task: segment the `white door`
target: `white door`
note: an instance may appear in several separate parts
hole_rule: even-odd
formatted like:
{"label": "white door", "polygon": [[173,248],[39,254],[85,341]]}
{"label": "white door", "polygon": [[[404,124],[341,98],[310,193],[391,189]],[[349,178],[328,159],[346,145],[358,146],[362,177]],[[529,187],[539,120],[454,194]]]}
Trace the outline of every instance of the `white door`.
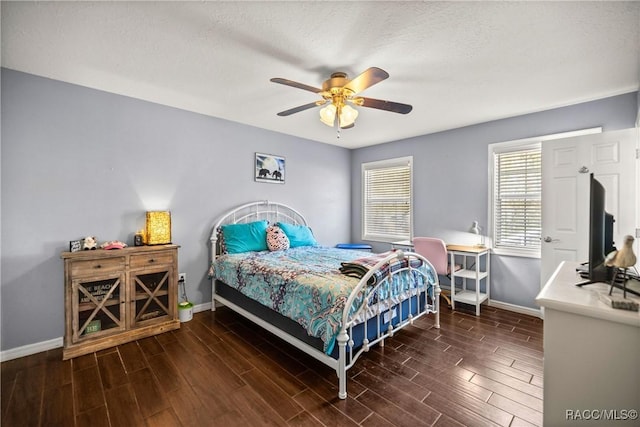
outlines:
{"label": "white door", "polygon": [[542,231],[541,260],[541,287],[546,283],[561,261],[568,260],[584,262],[588,261],[589,213],[589,176],[591,172],[603,185],[606,192],[606,211],[615,216],[614,239],[616,245],[622,244],[622,237],[627,234],[635,235],[636,221],[637,194],[636,185],[636,144],[638,140],[638,129],[628,129],[542,142]]}

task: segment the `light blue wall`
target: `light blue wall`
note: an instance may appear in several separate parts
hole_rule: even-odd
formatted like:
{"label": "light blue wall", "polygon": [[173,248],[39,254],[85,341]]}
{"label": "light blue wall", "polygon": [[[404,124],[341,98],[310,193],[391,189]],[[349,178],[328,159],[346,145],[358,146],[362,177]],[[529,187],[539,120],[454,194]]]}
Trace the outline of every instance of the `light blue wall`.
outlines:
{"label": "light blue wall", "polygon": [[[414,209],[414,236],[438,236],[451,243],[477,243],[473,236],[465,232],[476,219],[486,230],[488,218],[488,144],[599,126],[608,131],[634,127],[638,110],[637,92],[595,101],[471,126],[370,147],[354,150],[351,163],[352,213],[352,241],[361,241],[361,163],[366,162],[413,155]],[[534,299],[540,289],[540,259],[523,258],[493,255],[491,265],[491,298],[499,301],[537,309]],[[388,250],[389,244],[371,242],[377,251]],[[410,114],[421,114],[418,110]]]}
{"label": "light blue wall", "polygon": [[[13,71],[2,68],[1,210],[1,350],[5,350],[61,337],[64,331],[63,273],[60,252],[67,249],[69,240],[95,234],[101,240],[119,239],[131,243],[133,232],[143,226],[146,209],[169,208],[172,212],[174,242],[180,244],[179,270],[188,274],[188,296],[197,304],[210,301],[210,282],[205,278],[209,258],[207,242],[213,219],[231,207],[256,199],[276,200],[294,206],[307,216],[321,244],[331,245],[340,241],[360,241],[360,166],[362,162],[410,155],[414,156],[415,235],[435,235],[461,242],[472,237],[462,232],[475,220],[487,225],[487,144],[600,125],[609,130],[632,127],[638,114],[637,93],[351,151],[164,106]],[[492,298],[531,308],[539,287],[539,260],[495,256],[492,261]],[[287,161],[287,183],[283,185],[254,183],[252,166],[255,151],[285,156]],[[388,250],[388,245],[374,245],[379,250]]]}
{"label": "light blue wall", "polygon": [[[147,209],[170,209],[172,213],[173,242],[182,246],[179,252],[179,271],[187,273],[188,297],[197,304],[211,301],[210,281],[206,279],[208,264],[208,239],[214,219],[232,207],[254,200],[270,199],[294,206],[308,218],[320,243],[329,245],[348,240],[350,233],[350,150],[297,138],[151,103],[9,70],[2,68],[1,218],[1,292],[2,350],[62,337],[64,332],[63,265],[59,254],[68,248],[68,241],[95,234],[100,241],[118,239],[132,244],[132,233],[144,226],[144,214]],[[282,185],[253,182],[253,164],[255,151],[285,156],[287,162],[286,183]]]}

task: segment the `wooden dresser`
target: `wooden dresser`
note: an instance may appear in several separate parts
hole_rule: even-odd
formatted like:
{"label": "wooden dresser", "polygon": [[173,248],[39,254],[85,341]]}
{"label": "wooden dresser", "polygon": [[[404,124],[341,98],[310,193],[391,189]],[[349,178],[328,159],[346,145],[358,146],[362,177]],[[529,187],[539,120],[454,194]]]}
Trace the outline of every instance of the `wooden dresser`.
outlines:
{"label": "wooden dresser", "polygon": [[65,329],[63,359],[71,358],[178,328],[180,324],[177,307],[178,245],[158,245],[154,246],[128,247],[116,250],[105,250],[101,249],[76,252],[63,252],[61,256],[64,262],[65,292]]}

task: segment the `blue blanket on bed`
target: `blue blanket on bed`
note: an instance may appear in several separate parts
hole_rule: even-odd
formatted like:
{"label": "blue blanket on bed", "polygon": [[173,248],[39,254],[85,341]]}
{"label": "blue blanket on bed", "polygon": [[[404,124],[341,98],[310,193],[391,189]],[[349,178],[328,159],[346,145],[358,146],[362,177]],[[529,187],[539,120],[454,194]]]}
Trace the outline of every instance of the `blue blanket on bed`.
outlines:
{"label": "blue blanket on bed", "polygon": [[[309,335],[322,339],[326,354],[331,353],[340,327],[343,309],[350,292],[359,284],[359,279],[342,274],[340,270],[342,263],[358,258],[370,257],[372,253],[325,247],[298,247],[282,251],[273,251],[250,252],[239,254],[228,254],[218,257],[212,266],[214,277],[253,299],[298,323],[305,328]],[[383,294],[401,295],[414,286],[406,275],[394,275],[393,283],[383,284]],[[419,267],[427,276],[429,285],[435,283],[435,274],[426,264]],[[425,284],[421,274],[414,274],[418,288],[424,288]]]}

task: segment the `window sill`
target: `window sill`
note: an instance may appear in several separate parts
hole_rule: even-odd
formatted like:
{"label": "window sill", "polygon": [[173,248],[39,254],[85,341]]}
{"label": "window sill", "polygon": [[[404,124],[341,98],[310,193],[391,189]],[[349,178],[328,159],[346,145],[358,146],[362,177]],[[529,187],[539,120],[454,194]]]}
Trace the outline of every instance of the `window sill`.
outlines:
{"label": "window sill", "polygon": [[529,258],[540,259],[541,255],[539,251],[531,251],[511,249],[499,248],[493,248],[492,251],[493,254],[501,256],[507,256],[516,257]]}
{"label": "window sill", "polygon": [[367,236],[362,236],[362,241],[372,242],[379,243],[388,243],[390,244],[395,242],[409,240],[410,242],[411,238],[409,237],[397,237],[393,238],[389,237]]}

